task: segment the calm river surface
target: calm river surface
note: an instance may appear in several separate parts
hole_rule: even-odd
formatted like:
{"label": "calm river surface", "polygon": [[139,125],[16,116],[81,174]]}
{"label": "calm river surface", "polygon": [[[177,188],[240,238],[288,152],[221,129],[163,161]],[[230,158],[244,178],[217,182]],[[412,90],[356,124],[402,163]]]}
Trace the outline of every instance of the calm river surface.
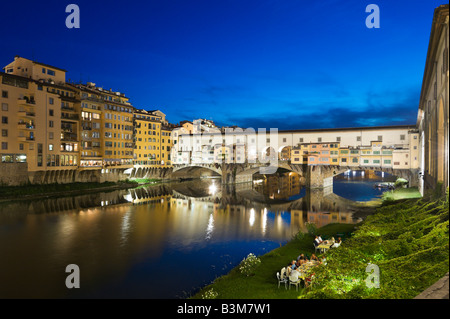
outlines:
{"label": "calm river surface", "polygon": [[[287,242],[299,231],[306,231],[305,222],[314,222],[319,227],[332,222],[355,223],[351,212],[352,200],[369,200],[381,194],[373,186],[373,182],[390,179],[377,176],[362,176],[358,174],[336,178],[333,190],[309,190],[300,185],[298,178],[290,174],[230,187],[221,187],[220,180],[208,179],[77,196],[12,202],[0,204],[0,298],[186,298],[217,277],[226,273],[250,253],[261,255]],[[67,289],[64,282],[69,274],[64,271],[70,263],[80,267],[80,289]]]}

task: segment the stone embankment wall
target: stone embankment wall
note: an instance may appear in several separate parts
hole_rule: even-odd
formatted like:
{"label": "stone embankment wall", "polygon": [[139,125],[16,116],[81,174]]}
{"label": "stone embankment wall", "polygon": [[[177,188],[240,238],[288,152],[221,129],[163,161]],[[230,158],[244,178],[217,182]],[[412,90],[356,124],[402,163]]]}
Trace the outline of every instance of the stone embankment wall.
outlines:
{"label": "stone embankment wall", "polygon": [[29,183],[28,182],[27,163],[0,163],[0,186],[4,185],[5,186],[17,186]]}
{"label": "stone embankment wall", "polygon": [[[125,180],[130,178],[131,176],[125,173],[126,169],[122,168],[116,168],[105,170],[100,169],[84,170],[73,169],[57,170],[52,170],[28,172],[28,168],[27,163],[0,163],[0,186],[19,186],[33,184],[50,184],[57,183],[59,184],[91,182],[101,183],[106,182],[116,182]],[[154,178],[157,178],[156,173]]]}

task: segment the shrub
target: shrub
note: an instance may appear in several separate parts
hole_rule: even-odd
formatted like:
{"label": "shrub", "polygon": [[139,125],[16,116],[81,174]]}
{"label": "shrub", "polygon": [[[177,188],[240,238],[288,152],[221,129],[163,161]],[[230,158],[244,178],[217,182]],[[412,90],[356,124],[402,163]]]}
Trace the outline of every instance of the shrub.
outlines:
{"label": "shrub", "polygon": [[202,299],[216,299],[218,297],[218,293],[212,288],[208,290],[202,295]]}
{"label": "shrub", "polygon": [[251,253],[245,258],[244,258],[240,264],[239,269],[241,273],[247,276],[250,276],[255,274],[256,270],[256,268],[260,265],[261,261],[260,259],[256,257],[253,253]]}
{"label": "shrub", "polygon": [[313,236],[317,234],[317,227],[314,223],[310,222],[306,222],[308,223],[305,223],[305,225],[309,234]]}

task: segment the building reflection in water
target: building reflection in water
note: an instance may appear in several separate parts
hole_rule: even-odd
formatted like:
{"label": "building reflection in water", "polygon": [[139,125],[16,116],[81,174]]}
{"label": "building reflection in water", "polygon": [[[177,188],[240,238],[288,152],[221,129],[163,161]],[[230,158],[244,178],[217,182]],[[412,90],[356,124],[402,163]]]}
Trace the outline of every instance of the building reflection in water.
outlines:
{"label": "building reflection in water", "polygon": [[[160,298],[172,298],[207,283],[228,270],[250,252],[261,254],[276,247],[292,238],[299,231],[306,231],[305,222],[314,222],[319,227],[332,222],[354,223],[347,203],[333,194],[318,190],[307,191],[299,184],[298,176],[289,175],[266,178],[261,184],[251,183],[222,188],[219,180],[203,180],[76,196],[16,202],[0,205],[0,297],[5,298],[35,298],[93,297]],[[82,271],[83,291],[71,291],[65,288],[65,266],[76,263]],[[160,271],[176,262],[177,258],[182,258],[183,266],[178,279],[173,282],[161,282]],[[142,274],[138,281],[136,273]]]}

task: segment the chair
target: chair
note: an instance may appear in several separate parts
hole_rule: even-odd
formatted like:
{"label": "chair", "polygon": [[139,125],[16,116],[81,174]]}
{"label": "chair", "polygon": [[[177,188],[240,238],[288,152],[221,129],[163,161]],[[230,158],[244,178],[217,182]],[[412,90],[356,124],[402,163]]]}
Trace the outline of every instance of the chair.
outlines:
{"label": "chair", "polygon": [[315,249],[315,253],[316,253],[318,249],[319,251],[320,253],[320,249],[317,247],[320,246],[315,244],[315,243],[313,243]]}
{"label": "chair", "polygon": [[300,284],[301,280],[298,276],[299,275],[291,275],[289,278],[289,290],[291,285],[297,286],[296,287],[297,292],[298,290],[298,285]]}
{"label": "chair", "polygon": [[285,284],[285,289],[287,289],[287,281],[288,281],[286,277],[284,277],[283,273],[282,273],[281,277],[279,272],[277,272],[278,286],[278,288],[280,288],[280,284],[283,283]]}
{"label": "chair", "polygon": [[305,286],[307,287],[311,287],[312,290],[313,281],[315,273],[314,275],[314,273],[309,276],[305,278]]}

